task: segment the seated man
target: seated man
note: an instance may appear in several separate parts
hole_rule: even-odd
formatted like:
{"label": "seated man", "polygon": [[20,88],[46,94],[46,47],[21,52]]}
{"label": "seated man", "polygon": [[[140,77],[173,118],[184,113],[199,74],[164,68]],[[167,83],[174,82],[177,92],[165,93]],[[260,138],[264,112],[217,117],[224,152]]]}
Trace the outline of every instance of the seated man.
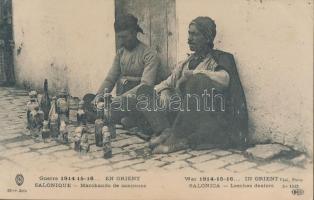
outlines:
{"label": "seated man", "polygon": [[191,147],[199,149],[212,147],[214,145],[224,146],[243,147],[246,141],[247,131],[247,122],[248,118],[245,97],[237,71],[234,59],[231,54],[221,51],[213,49],[213,43],[216,33],[216,26],[214,21],[208,17],[198,17],[189,24],[188,39],[190,50],[194,52],[185,60],[179,64],[168,78],[155,87],[155,91],[159,95],[160,103],[172,111],[175,101],[178,103],[178,97],[182,100],[181,107],[176,116],[174,122],[171,126],[165,127],[164,131],[157,137],[151,139],[150,144],[154,153],[169,153]]}
{"label": "seated man", "polygon": [[[122,103],[127,96],[132,98],[132,94],[136,94],[137,88],[141,85],[145,85],[154,86],[156,81],[157,73],[160,64],[160,60],[156,51],[153,50],[145,44],[138,40],[137,36],[138,32],[143,33],[143,30],[139,27],[137,18],[129,14],[124,16],[117,16],[114,26],[117,38],[118,46],[122,46],[118,50],[111,68],[105,79],[101,85],[92,103],[96,103],[103,96],[105,91],[110,93],[116,84],[116,96],[113,100],[113,103],[121,103],[122,106],[126,105]],[[129,128],[136,126],[138,121],[143,122],[143,120],[140,113],[136,111],[132,105],[128,105],[128,108],[121,107],[120,109],[113,110],[111,116],[114,124],[119,124],[122,120],[122,124]],[[86,95],[84,99],[88,99]]]}

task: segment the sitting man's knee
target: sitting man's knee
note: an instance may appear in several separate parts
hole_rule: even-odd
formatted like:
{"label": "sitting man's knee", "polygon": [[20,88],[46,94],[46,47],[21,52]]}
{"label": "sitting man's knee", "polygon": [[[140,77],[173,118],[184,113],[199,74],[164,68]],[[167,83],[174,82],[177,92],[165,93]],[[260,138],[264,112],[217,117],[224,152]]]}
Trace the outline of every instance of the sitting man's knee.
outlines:
{"label": "sitting man's knee", "polygon": [[197,89],[197,90],[202,89],[207,89],[213,85],[211,79],[205,75],[203,74],[196,74],[187,80],[187,81],[185,86],[188,91],[192,89],[192,90]]}
{"label": "sitting man's knee", "polygon": [[223,90],[223,86],[218,83],[214,81],[206,75],[204,74],[196,74],[187,81],[186,86],[187,91],[194,90],[198,90],[196,91],[202,90],[215,89],[219,91]]}
{"label": "sitting man's knee", "polygon": [[136,94],[136,96],[143,95],[153,95],[154,91],[154,86],[143,84],[137,89]]}

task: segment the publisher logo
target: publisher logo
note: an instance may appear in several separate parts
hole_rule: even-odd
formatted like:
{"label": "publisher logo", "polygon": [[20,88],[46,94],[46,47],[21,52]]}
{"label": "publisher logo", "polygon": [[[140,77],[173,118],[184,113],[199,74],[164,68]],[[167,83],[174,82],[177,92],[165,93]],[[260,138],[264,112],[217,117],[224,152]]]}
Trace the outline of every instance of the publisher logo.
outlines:
{"label": "publisher logo", "polygon": [[24,178],[22,174],[17,174],[15,178],[15,181],[18,186],[21,186],[24,182]]}
{"label": "publisher logo", "polygon": [[302,195],[304,194],[304,190],[300,189],[295,189],[293,190],[292,191],[293,196],[294,195],[299,195],[297,196]]}

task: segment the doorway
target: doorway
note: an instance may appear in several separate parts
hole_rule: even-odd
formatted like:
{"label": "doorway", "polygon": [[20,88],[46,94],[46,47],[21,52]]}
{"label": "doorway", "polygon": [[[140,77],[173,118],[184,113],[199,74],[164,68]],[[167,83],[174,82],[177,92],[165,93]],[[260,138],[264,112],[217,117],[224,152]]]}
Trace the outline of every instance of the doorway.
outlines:
{"label": "doorway", "polygon": [[14,66],[13,57],[14,44],[13,39],[12,15],[12,0],[0,0],[0,85],[11,85],[15,84]]}

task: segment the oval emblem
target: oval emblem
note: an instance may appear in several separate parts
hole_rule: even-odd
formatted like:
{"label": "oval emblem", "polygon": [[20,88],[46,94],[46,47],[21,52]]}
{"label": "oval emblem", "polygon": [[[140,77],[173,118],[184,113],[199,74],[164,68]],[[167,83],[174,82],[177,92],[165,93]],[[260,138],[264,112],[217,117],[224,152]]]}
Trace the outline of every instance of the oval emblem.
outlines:
{"label": "oval emblem", "polygon": [[22,174],[17,174],[15,178],[15,181],[18,186],[21,186],[24,182],[24,178]]}
{"label": "oval emblem", "polygon": [[297,196],[302,195],[304,194],[304,190],[302,189],[294,189],[291,191],[293,195],[299,195]]}

